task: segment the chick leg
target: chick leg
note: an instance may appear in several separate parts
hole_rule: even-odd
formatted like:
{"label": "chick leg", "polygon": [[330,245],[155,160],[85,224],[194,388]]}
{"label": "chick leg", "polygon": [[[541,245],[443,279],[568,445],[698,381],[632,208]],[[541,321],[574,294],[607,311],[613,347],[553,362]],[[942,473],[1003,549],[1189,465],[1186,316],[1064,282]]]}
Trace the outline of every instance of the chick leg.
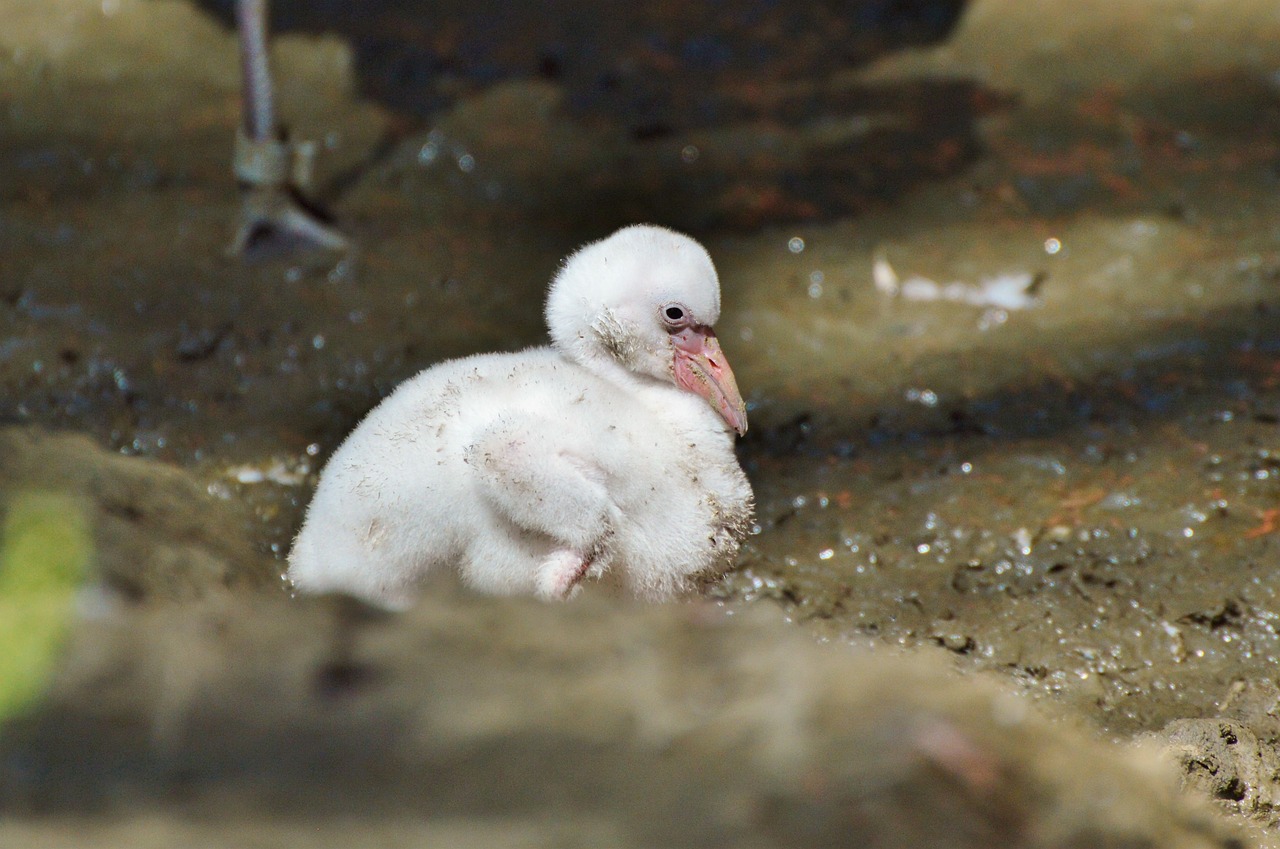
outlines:
{"label": "chick leg", "polygon": [[604,471],[571,444],[570,440],[549,420],[533,415],[510,416],[484,430],[467,449],[466,457],[492,510],[520,528],[551,540],[553,549],[536,567],[536,591],[544,598],[567,598],[585,577],[598,577],[607,566],[610,540],[621,514],[606,491]]}
{"label": "chick leg", "polygon": [[536,591],[539,597],[550,601],[569,599],[580,590],[582,580],[588,575],[593,565],[591,560],[578,552],[567,549],[558,549],[539,564],[538,569]]}

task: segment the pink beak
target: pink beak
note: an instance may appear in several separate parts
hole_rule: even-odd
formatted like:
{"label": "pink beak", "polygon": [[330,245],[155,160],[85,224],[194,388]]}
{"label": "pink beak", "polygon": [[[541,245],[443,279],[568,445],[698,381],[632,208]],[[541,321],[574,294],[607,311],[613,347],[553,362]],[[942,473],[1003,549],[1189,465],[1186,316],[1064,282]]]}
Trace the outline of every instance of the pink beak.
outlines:
{"label": "pink beak", "polygon": [[674,372],[677,385],[704,398],[740,436],[747,431],[746,405],[740,394],[734,377],[713,330],[707,326],[693,326],[671,335],[675,347]]}

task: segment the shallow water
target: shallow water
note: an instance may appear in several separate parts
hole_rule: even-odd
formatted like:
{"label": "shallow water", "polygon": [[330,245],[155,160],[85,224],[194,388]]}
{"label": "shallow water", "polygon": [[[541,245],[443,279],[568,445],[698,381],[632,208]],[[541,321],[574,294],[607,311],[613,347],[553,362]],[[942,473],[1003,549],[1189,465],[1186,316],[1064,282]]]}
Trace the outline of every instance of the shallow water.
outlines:
{"label": "shallow water", "polygon": [[[759,498],[759,524],[737,570],[706,590],[731,613],[761,606],[829,641],[868,646],[943,646],[962,670],[991,669],[1034,696],[1051,715],[1078,717],[1117,739],[1214,710],[1235,681],[1271,681],[1280,651],[1276,497],[1280,490],[1280,251],[1276,247],[1280,145],[1280,23],[1266,4],[1238,0],[1229,15],[1177,4],[974,2],[953,39],[831,77],[832,89],[897,91],[843,130],[815,120],[780,133],[763,121],[687,130],[653,142],[565,115],[561,90],[545,81],[507,83],[463,98],[424,127],[406,129],[378,105],[353,97],[348,52],[335,40],[286,39],[277,54],[282,106],[299,132],[322,141],[322,184],[355,251],[247,264],[223,256],[237,202],[225,167],[236,114],[234,42],[186,4],[59,0],[0,8],[0,79],[8,92],[0,154],[0,418],[87,433],[113,448],[193,469],[212,494],[252,505],[248,532],[259,550],[281,560],[321,462],[360,416],[405,377],[442,358],[541,342],[541,289],[567,250],[638,214],[694,228],[717,262],[725,291],[720,336],[750,405],[751,429],[740,451]],[[813,178],[782,200],[758,200],[777,163],[742,172],[742,163],[813,161],[831,140],[919,122],[918,92],[951,92],[947,79],[987,95],[951,134],[963,148],[935,170],[861,193],[829,193],[804,206]],[[911,300],[876,290],[873,271],[878,258],[906,277],[970,284],[1017,273],[1039,281],[1028,309]],[[821,177],[857,182],[857,165]]]}

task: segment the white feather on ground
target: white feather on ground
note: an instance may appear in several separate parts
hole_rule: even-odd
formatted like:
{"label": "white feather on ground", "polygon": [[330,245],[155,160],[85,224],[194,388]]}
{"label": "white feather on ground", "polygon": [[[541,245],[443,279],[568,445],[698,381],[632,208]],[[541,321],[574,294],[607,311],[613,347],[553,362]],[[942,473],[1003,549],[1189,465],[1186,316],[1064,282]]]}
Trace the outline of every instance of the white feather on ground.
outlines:
{"label": "white feather on ground", "polygon": [[1028,272],[1005,273],[983,278],[976,284],[959,281],[942,283],[917,275],[900,280],[898,275],[885,257],[877,256],[873,263],[872,276],[874,287],[884,295],[917,302],[948,301],[975,306],[1011,310],[1029,309],[1039,303],[1038,288],[1044,277]]}

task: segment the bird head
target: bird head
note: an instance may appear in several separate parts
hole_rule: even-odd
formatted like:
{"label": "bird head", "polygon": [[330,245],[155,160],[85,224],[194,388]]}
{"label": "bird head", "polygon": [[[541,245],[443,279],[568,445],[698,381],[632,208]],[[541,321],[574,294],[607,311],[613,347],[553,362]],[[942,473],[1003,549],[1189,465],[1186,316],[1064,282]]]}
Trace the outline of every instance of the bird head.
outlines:
{"label": "bird head", "polygon": [[720,315],[719,283],[711,258],[700,244],[687,236],[656,226],[636,224],[583,247],[568,257],[550,285],[545,313],[553,344],[567,357],[597,371],[620,367],[635,375],[670,383],[704,398],[738,434],[746,433],[746,408],[712,327]]}

